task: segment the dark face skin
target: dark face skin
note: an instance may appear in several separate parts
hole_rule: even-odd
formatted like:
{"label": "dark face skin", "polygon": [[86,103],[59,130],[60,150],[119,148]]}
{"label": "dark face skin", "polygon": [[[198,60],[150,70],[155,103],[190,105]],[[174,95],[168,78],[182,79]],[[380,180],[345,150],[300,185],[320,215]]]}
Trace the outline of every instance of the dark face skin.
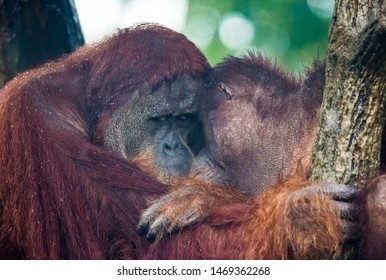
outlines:
{"label": "dark face skin", "polygon": [[105,137],[105,144],[109,149],[117,151],[131,161],[142,153],[148,153],[148,159],[161,175],[153,174],[162,181],[167,181],[169,177],[186,176],[190,170],[193,158],[203,146],[202,128],[198,120],[197,113],[200,95],[202,91],[200,82],[189,78],[179,78],[172,82],[166,82],[153,92],[144,90],[137,92],[129,102],[118,109],[114,114],[108,126]]}

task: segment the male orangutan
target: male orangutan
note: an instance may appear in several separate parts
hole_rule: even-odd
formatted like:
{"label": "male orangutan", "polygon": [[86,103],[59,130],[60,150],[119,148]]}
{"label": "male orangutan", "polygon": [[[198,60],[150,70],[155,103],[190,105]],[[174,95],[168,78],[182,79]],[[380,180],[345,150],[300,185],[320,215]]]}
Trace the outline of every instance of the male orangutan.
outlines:
{"label": "male orangutan", "polygon": [[152,166],[156,179],[166,182],[173,176],[183,176],[188,174],[194,156],[202,146],[201,128],[196,119],[202,84],[200,80],[210,67],[202,53],[183,35],[158,25],[144,24],[131,28],[125,29],[97,44],[83,47],[72,54],[19,75],[0,90],[0,258],[51,259],[136,259],[145,252],[149,244],[135,233],[140,213],[146,205],[147,199],[164,193],[167,187],[141,171],[136,165]]}

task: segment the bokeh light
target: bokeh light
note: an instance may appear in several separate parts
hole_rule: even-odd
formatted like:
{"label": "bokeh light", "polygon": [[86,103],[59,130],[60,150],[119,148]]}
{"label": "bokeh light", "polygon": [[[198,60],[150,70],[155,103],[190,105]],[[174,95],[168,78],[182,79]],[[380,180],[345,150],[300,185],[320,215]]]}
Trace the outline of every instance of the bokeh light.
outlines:
{"label": "bokeh light", "polygon": [[184,33],[189,34],[189,39],[193,41],[199,48],[203,49],[207,47],[211,43],[214,38],[216,31],[217,31],[218,23],[220,19],[220,13],[215,9],[209,7],[205,7],[205,8],[194,11],[189,17],[189,19],[186,24],[184,29]]}
{"label": "bokeh light", "polygon": [[245,48],[249,46],[253,40],[255,33],[255,29],[253,23],[242,14],[236,12],[232,12],[224,15],[219,28],[219,35],[222,42],[226,47],[232,50],[237,50],[241,48]]}
{"label": "bokeh light", "polygon": [[311,11],[316,15],[322,18],[331,18],[333,12],[335,1],[333,0],[307,0],[307,3]]}

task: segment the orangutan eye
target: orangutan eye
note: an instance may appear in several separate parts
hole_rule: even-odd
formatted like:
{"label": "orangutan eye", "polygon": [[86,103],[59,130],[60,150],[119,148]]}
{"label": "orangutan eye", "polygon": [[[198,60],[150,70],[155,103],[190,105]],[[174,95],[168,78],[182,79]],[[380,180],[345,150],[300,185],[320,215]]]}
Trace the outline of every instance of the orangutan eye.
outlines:
{"label": "orangutan eye", "polygon": [[167,116],[160,116],[158,117],[153,117],[149,119],[149,121],[155,124],[160,124],[164,123],[167,119]]}
{"label": "orangutan eye", "polygon": [[223,94],[224,94],[227,100],[232,100],[233,97],[231,92],[229,88],[223,83],[219,83],[218,86],[218,90]]}
{"label": "orangutan eye", "polygon": [[188,117],[187,115],[180,115],[176,116],[176,119],[179,121],[185,121],[189,118]]}

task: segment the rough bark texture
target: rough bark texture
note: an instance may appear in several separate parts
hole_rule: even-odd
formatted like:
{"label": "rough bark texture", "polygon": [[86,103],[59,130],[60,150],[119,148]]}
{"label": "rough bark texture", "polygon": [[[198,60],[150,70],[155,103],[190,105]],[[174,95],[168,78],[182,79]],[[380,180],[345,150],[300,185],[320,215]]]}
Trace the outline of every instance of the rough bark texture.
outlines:
{"label": "rough bark texture", "polygon": [[350,184],[370,176],[379,170],[380,158],[380,145],[385,115],[386,75],[386,0],[336,0],[334,14],[329,36],[329,46],[326,64],[326,84],[320,118],[319,127],[313,151],[313,168],[312,181],[336,182]]}
{"label": "rough bark texture", "polygon": [[73,0],[0,0],[0,86],[10,79],[18,73],[34,67],[51,59],[53,59],[63,54],[72,52],[84,43],[84,41]]}

